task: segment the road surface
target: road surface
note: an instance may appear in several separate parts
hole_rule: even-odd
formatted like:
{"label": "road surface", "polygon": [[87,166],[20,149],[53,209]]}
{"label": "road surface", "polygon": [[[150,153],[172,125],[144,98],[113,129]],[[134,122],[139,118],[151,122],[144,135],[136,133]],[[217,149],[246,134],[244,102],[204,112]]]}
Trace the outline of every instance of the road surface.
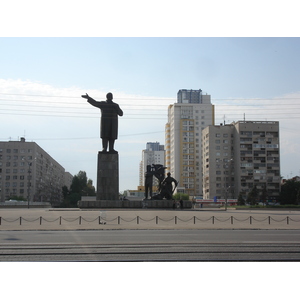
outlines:
{"label": "road surface", "polygon": [[59,231],[0,231],[0,261],[39,261],[43,262],[52,261],[90,261],[107,262],[138,261],[300,261],[300,230],[197,230],[128,230],[91,230]]}

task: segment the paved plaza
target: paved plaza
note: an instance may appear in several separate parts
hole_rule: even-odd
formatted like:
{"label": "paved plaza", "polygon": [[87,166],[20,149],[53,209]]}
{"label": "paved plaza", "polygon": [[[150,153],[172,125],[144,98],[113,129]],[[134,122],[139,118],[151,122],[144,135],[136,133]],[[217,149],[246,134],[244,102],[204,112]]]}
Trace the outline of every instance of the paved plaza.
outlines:
{"label": "paved plaza", "polygon": [[183,210],[177,209],[173,210],[127,209],[84,210],[76,209],[49,209],[25,208],[17,209],[0,209],[0,231],[3,230],[111,230],[130,229],[134,230],[143,229],[167,229],[171,230],[182,229],[275,229],[300,229],[300,211],[270,209],[268,210],[237,210],[229,208],[226,212],[224,209],[197,209]]}

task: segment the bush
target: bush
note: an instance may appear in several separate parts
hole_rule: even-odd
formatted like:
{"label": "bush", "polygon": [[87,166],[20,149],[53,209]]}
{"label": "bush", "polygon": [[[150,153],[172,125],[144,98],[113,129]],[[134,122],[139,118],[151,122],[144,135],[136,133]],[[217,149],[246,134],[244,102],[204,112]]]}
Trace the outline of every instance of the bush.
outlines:
{"label": "bush", "polygon": [[190,195],[181,193],[177,193],[173,195],[173,198],[176,200],[189,200],[189,196]]}

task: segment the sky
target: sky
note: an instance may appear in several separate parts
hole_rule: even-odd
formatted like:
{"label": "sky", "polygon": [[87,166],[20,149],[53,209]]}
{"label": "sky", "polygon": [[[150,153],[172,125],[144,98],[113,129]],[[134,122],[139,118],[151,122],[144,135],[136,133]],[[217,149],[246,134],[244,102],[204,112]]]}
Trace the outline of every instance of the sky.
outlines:
{"label": "sky", "polygon": [[[28,141],[34,141],[46,151],[71,174],[75,175],[82,169],[96,186],[97,153],[103,148],[100,137],[100,111],[86,102],[80,95],[87,93],[96,100],[103,101],[108,91],[113,93],[115,102],[119,104],[124,113],[119,119],[119,136],[114,148],[119,152],[120,180],[120,191],[137,188],[139,181],[139,164],[147,142],[165,143],[165,128],[168,106],[176,102],[177,92],[181,89],[201,89],[210,96],[215,108],[215,124],[243,120],[280,121],[281,173],[284,178],[300,175],[299,156],[300,139],[298,139],[300,94],[300,39],[294,33],[293,18],[286,20],[292,37],[277,37],[283,32],[277,17],[285,11],[279,6],[274,5],[270,18],[275,30],[270,32],[259,26],[253,31],[253,10],[249,9],[249,14],[239,15],[229,12],[225,19],[220,19],[220,12],[206,13],[213,8],[213,4],[201,10],[201,14],[191,11],[188,17],[182,13],[179,4],[174,4],[172,11],[177,18],[157,12],[154,6],[148,7],[149,14],[128,13],[122,3],[115,10],[112,2],[101,9],[93,10],[89,5],[94,1],[86,1],[85,8],[73,3],[72,10],[65,19],[63,12],[69,9],[69,0],[43,7],[44,13],[20,14],[21,10],[26,8],[22,1],[17,14],[23,21],[6,31],[0,31],[0,112],[1,124],[0,141],[18,140],[23,136]],[[252,20],[251,24],[239,32],[242,17]],[[214,27],[213,15],[230,33],[220,31],[220,26]],[[194,25],[211,24],[205,34]],[[257,13],[255,24],[265,23],[266,18]],[[10,24],[9,14],[5,14],[0,25]],[[5,5],[8,11],[13,8],[13,1]],[[130,1],[126,4],[135,3],[135,8],[141,10],[137,2]],[[40,9],[39,2],[29,0]],[[165,9],[165,0],[159,3]],[[189,25],[184,27],[179,21]],[[60,13],[57,5],[63,8]],[[157,18],[150,17],[152,12]]]}
{"label": "sky", "polygon": [[1,37],[0,42],[1,51],[0,62],[0,103],[2,124],[0,132],[1,141],[16,140],[25,136],[26,140],[36,142],[69,172],[74,175],[83,169],[96,185],[97,152],[101,150],[100,128],[100,110],[89,105],[81,96],[86,93],[98,101],[104,100],[107,92],[113,92],[115,102],[119,104],[124,113],[123,117],[119,117],[119,136],[114,148],[119,152],[120,176],[120,192],[129,189],[136,189],[139,183],[139,163],[147,142],[165,143],[164,135],[168,106],[176,102],[178,89],[200,89],[210,95],[216,111],[215,124],[243,120],[280,121],[281,173],[285,178],[300,175],[299,155],[300,142],[298,138],[300,94],[300,38],[240,38],[176,37],[172,38],[130,37],[111,38],[107,37],[80,38],[22,37]]}

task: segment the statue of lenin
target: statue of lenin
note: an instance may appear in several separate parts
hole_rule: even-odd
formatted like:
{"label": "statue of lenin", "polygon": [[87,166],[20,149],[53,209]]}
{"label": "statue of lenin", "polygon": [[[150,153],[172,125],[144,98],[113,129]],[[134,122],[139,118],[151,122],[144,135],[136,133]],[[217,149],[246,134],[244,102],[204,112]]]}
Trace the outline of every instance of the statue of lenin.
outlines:
{"label": "statue of lenin", "polygon": [[118,136],[118,116],[123,116],[123,112],[120,108],[118,104],[112,101],[113,97],[113,93],[109,93],[106,95],[107,101],[96,101],[87,94],[81,96],[84,98],[92,105],[100,109],[101,109],[101,115],[100,136],[102,139],[102,144],[103,148],[102,152],[107,153],[107,148],[109,145],[109,153],[118,153],[114,148],[114,143]]}

